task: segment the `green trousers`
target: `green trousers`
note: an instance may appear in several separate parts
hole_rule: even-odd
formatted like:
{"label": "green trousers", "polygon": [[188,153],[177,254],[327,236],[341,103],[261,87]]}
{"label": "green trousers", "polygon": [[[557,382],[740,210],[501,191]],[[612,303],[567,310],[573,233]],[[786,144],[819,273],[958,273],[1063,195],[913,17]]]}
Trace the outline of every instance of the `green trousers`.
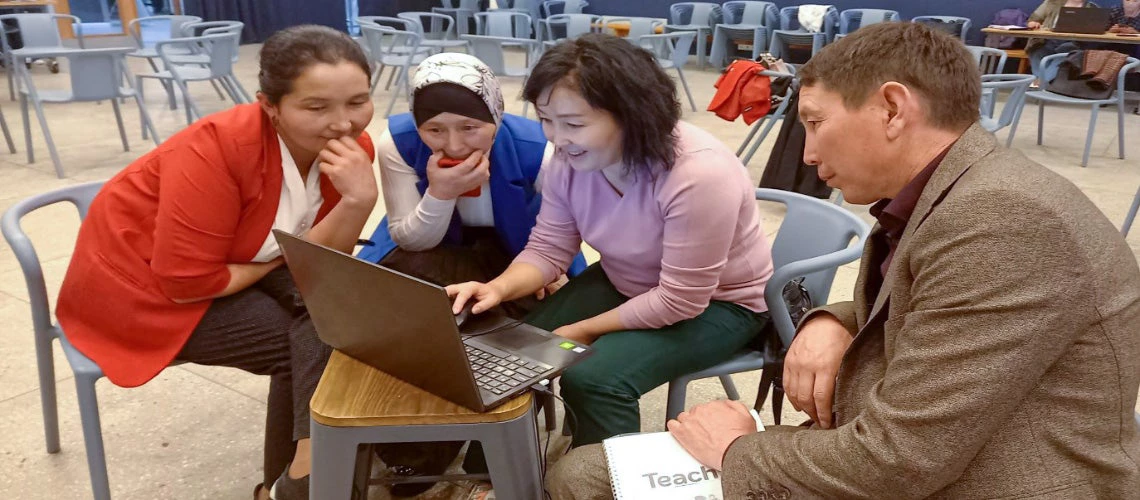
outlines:
{"label": "green trousers", "polygon": [[[593,343],[593,355],[562,373],[560,384],[562,396],[572,412],[573,447],[596,443],[612,436],[640,431],[639,397],[647,392],[681,375],[705,369],[725,360],[742,348],[767,325],[768,313],[756,313],[734,303],[712,301],[704,312],[694,318],[658,329],[616,331],[605,335]],[[617,307],[629,299],[614,288],[599,264],[594,264],[540,304],[526,319],[527,323],[552,331],[559,327],[598,315]]]}

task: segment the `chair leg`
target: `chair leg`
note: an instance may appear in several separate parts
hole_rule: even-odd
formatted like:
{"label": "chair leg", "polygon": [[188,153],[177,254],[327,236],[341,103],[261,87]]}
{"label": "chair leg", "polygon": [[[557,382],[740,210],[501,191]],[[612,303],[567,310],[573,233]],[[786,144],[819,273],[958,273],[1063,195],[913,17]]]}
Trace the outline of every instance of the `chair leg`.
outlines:
{"label": "chair leg", "polygon": [[202,115],[195,102],[190,95],[186,82],[179,79],[175,79],[175,82],[183,94],[184,99],[184,103],[186,107],[187,121],[188,125],[194,122],[194,117],[201,117]]}
{"label": "chair leg", "polygon": [[669,382],[666,409],[666,422],[677,417],[684,409],[686,398],[688,379],[675,379]]}
{"label": "chair leg", "polygon": [[145,140],[148,135],[146,131],[149,129],[150,133],[149,134],[156,146],[160,144],[162,140],[158,134],[155,126],[145,107],[145,103],[142,99],[141,92],[135,93],[135,99],[139,109],[141,126],[143,130],[143,139]]}
{"label": "chair leg", "polygon": [[215,91],[221,101],[226,100],[226,93],[228,92],[223,92],[223,89],[221,88],[216,80],[209,80],[211,85]]}
{"label": "chair leg", "polygon": [[347,499],[351,496],[356,457],[359,443],[351,437],[349,432],[312,422],[311,427],[312,467],[310,478],[310,498],[319,499]]}
{"label": "chair leg", "polygon": [[1124,122],[1124,112],[1125,114],[1124,99],[1122,95],[1118,103],[1117,115],[1118,121],[1118,159],[1125,159],[1125,145]]}
{"label": "chair leg", "polygon": [[[56,173],[58,178],[65,178],[62,163],[60,159],[50,132],[43,109],[42,104],[33,99],[32,105],[35,109],[37,117],[40,123],[45,142],[49,151],[49,154],[52,159]],[[29,148],[29,153],[32,151]]]}
{"label": "chair leg", "polygon": [[8,147],[10,153],[15,154],[16,150],[14,144],[8,125],[2,111],[0,111],[0,127],[2,127],[3,134]]}
{"label": "chair leg", "polygon": [[385,118],[389,117],[394,107],[395,102],[401,94],[401,89],[410,89],[410,78],[409,74],[410,70],[408,66],[406,65],[399,70],[400,74],[396,82],[396,89],[391,92],[391,97],[385,114]]}
{"label": "chair leg", "polygon": [[243,99],[233,87],[229,80],[224,75],[216,80],[212,80],[210,81],[216,84],[220,84],[221,87],[230,98],[235,105],[243,103]]}
{"label": "chair leg", "polygon": [[23,123],[27,161],[30,165],[35,162],[34,155],[34,151],[32,142],[30,120],[27,97],[26,95],[22,94],[20,96],[20,101],[21,115]]}
{"label": "chair leg", "polygon": [[254,102],[250,95],[235,76],[231,74],[226,77],[229,81],[231,86],[238,91],[245,103],[250,103]]}
{"label": "chair leg", "polygon": [[1011,146],[1018,127],[1022,111],[1024,107],[1024,103],[1023,101],[1015,112],[1013,117],[1009,134],[1007,138],[1006,145],[1007,148],[1010,148]]}
{"label": "chair leg", "polygon": [[780,377],[777,377],[773,387],[772,405],[772,409],[774,417],[774,424],[779,426],[781,422],[782,408],[785,394]]}
{"label": "chair leg", "polygon": [[1037,141],[1037,145],[1042,145],[1043,141],[1043,131],[1044,109],[1044,101],[1038,101],[1038,112]]}
{"label": "chair leg", "polygon": [[698,69],[705,69],[708,59],[707,46],[707,40],[708,34],[702,29],[697,29],[696,32],[697,37]]}
{"label": "chair leg", "polygon": [[679,65],[677,68],[677,72],[681,81],[691,106],[693,112],[697,112],[697,108],[682,70]]}
{"label": "chair leg", "polygon": [[1096,122],[1099,112],[1099,106],[1093,104],[1090,119],[1081,165],[1083,167],[1087,167],[1088,159],[1090,152],[1091,144],[1095,130]]}
{"label": "chair leg", "polygon": [[60,444],[58,418],[58,412],[53,352],[53,338],[38,335],[35,344],[43,420],[46,445],[46,451],[53,454],[60,451]]}
{"label": "chair leg", "polygon": [[88,465],[92,488],[95,500],[110,500],[109,485],[96,391],[96,378],[77,374],[75,379],[76,383]]}
{"label": "chair leg", "polygon": [[720,375],[719,379],[728,399],[737,401],[740,400],[740,396],[730,375]]}
{"label": "chair leg", "polygon": [[540,467],[542,460],[539,451],[538,433],[535,427],[534,406],[528,412],[512,421],[496,425],[482,439],[492,483],[498,498],[511,499],[542,499],[543,495],[542,473]]}
{"label": "chair leg", "polygon": [[545,419],[545,427],[547,432],[553,432],[557,427],[556,408],[555,399],[551,396],[547,394],[539,394]]}
{"label": "chair leg", "polygon": [[1138,190],[1123,224],[1121,229],[1122,235],[1127,236],[1131,226],[1133,223],[1138,211],[1140,208],[1140,190]]}
{"label": "chair leg", "polygon": [[378,65],[374,72],[372,76],[370,87],[370,96],[373,95],[378,85],[381,76],[385,67],[384,65]]}
{"label": "chair leg", "polygon": [[735,153],[739,159],[755,136],[763,122],[767,121],[767,116],[763,117],[757,122],[753,124],[748,134]]}
{"label": "chair leg", "polygon": [[122,117],[119,101],[116,99],[111,99],[111,101],[124,151],[129,151],[129,144]]}
{"label": "chair leg", "polygon": [[385,88],[386,91],[390,91],[393,80],[397,75],[398,72],[402,77],[404,73],[402,67],[400,68],[392,67],[395,69],[389,75]]}
{"label": "chair leg", "polygon": [[141,77],[136,77],[135,98],[139,105],[140,121],[140,130],[142,139],[144,140],[148,139],[148,132],[146,124],[143,120],[143,116],[145,112],[144,107],[145,102],[143,80]]}
{"label": "chair leg", "polygon": [[774,118],[766,117],[762,119],[765,123],[763,130],[753,143],[751,148],[742,160],[742,161],[746,166],[751,160],[751,159],[757,151],[760,146],[770,133],[776,123]]}

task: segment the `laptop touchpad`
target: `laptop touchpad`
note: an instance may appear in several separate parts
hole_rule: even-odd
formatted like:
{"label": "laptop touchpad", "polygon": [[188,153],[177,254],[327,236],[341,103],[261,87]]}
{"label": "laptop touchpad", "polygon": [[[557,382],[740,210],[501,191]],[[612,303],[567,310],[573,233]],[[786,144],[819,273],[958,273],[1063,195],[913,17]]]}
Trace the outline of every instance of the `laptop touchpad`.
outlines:
{"label": "laptop touchpad", "polygon": [[528,325],[520,325],[487,336],[482,340],[494,346],[509,350],[520,350],[533,345],[538,345],[548,342],[549,338],[537,333],[536,329],[528,328]]}

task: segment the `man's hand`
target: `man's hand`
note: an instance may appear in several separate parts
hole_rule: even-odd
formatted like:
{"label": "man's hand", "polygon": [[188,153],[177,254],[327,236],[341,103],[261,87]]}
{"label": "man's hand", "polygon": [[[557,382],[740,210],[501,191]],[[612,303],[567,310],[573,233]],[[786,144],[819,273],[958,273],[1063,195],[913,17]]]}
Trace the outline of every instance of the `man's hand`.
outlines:
{"label": "man's hand", "polygon": [[836,377],[844,354],[853,340],[852,334],[831,314],[821,314],[810,319],[798,332],[785,357],[783,377],[783,385],[788,398],[796,409],[804,412],[824,430],[832,426],[832,405]]}
{"label": "man's hand", "polygon": [[716,470],[722,470],[723,458],[729,447],[736,439],[744,435],[756,432],[756,423],[746,407],[738,401],[721,400],[699,405],[686,412],[682,412],[676,419],[667,422],[667,429],[682,446],[687,451],[703,465]]}
{"label": "man's hand", "polygon": [[346,136],[326,142],[325,148],[318,155],[320,171],[328,177],[334,187],[341,195],[342,201],[351,205],[371,210],[378,198],[374,169],[368,154],[353,137]]}

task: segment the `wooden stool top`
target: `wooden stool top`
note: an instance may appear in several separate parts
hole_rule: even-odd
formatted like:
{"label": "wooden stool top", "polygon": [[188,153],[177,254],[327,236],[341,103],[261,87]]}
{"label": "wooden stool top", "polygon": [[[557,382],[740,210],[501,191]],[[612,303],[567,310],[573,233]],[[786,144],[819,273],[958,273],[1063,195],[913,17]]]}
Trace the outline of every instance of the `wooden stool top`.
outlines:
{"label": "wooden stool top", "polygon": [[310,404],[312,419],[324,425],[342,427],[490,423],[510,420],[525,414],[532,403],[532,396],[529,391],[485,413],[478,413],[429,393],[348,356],[338,351],[334,351],[323,373]]}

